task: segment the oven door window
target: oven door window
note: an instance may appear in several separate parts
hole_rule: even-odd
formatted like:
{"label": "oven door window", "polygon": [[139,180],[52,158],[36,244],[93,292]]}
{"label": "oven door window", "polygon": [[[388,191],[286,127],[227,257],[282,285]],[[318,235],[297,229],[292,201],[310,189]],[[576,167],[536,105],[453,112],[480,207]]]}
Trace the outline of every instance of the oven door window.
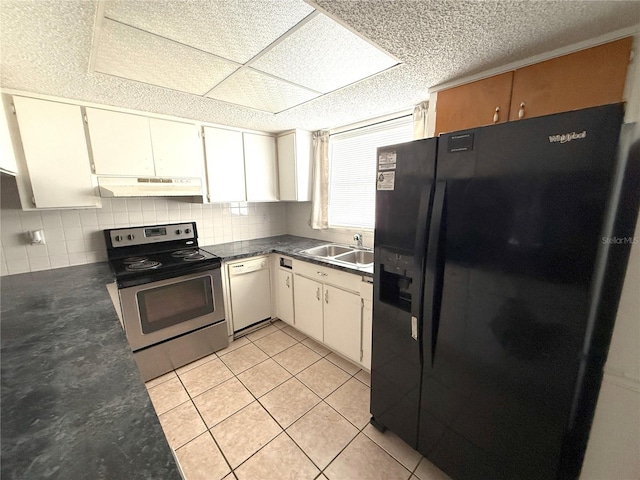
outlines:
{"label": "oven door window", "polygon": [[145,335],[207,314],[213,313],[215,308],[213,298],[212,279],[209,275],[198,278],[184,281],[173,284],[141,291],[137,294],[142,331]]}

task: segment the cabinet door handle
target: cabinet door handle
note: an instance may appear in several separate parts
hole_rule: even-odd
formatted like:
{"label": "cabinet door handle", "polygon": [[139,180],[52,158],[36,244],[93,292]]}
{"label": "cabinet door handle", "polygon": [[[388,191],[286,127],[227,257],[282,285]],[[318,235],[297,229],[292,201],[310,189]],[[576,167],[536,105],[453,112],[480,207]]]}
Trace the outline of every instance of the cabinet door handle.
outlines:
{"label": "cabinet door handle", "polygon": [[287,276],[286,278],[286,282],[285,282],[287,287],[290,288],[290,277]]}
{"label": "cabinet door handle", "polygon": [[498,107],[496,107],[495,112],[493,116],[493,122],[496,123],[499,121],[499,114],[500,108]]}
{"label": "cabinet door handle", "polygon": [[320,288],[318,287],[316,292],[316,296],[317,300],[320,300]]}
{"label": "cabinet door handle", "polygon": [[325,303],[329,304],[328,303],[328,290],[326,290],[325,293]]}
{"label": "cabinet door handle", "polygon": [[521,102],[520,107],[518,113],[518,118],[520,119],[524,118],[525,114],[525,102]]}
{"label": "cabinet door handle", "polygon": [[317,274],[320,276],[328,276],[328,274],[324,272],[317,271]]}

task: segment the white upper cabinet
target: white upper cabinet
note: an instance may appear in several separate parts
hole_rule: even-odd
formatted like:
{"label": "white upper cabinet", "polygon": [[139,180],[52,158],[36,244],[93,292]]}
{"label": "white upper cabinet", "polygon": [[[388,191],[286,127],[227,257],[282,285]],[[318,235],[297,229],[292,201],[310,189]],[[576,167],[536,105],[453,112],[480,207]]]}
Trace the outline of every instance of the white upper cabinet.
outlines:
{"label": "white upper cabinet", "polygon": [[277,137],[277,147],[279,182],[280,201],[307,201],[311,200],[311,171],[312,149],[312,139],[311,132],[299,130]]}
{"label": "white upper cabinet", "polygon": [[86,108],[87,120],[95,173],[98,175],[180,177],[202,177],[204,164],[201,139],[198,125],[92,108]]}
{"label": "white upper cabinet", "polygon": [[167,177],[203,177],[203,156],[202,143],[199,132],[199,127],[193,124],[150,118],[149,121],[156,176]]}
{"label": "white upper cabinet", "polygon": [[252,202],[258,202],[263,201],[267,202],[278,201],[278,185],[277,174],[276,141],[275,137],[244,132],[243,137],[247,201]]}
{"label": "white upper cabinet", "polygon": [[[24,184],[24,177],[28,176],[33,202],[36,208],[96,207],[102,205],[93,182],[82,114],[79,106],[16,96],[13,98],[26,164],[25,172],[20,168],[19,177],[23,177],[18,184],[20,189]],[[22,193],[23,208],[28,208]]]}
{"label": "white upper cabinet", "polygon": [[8,113],[5,109],[5,104],[3,96],[0,94],[0,171],[14,175],[17,171],[17,167],[15,159],[15,154],[13,149],[12,142],[6,115]]}
{"label": "white upper cabinet", "polygon": [[155,176],[154,162],[149,130],[149,121],[147,117],[91,108],[86,108],[86,112],[95,173],[101,175]]}
{"label": "white upper cabinet", "polygon": [[204,126],[204,134],[209,202],[246,201],[244,152],[242,132]]}

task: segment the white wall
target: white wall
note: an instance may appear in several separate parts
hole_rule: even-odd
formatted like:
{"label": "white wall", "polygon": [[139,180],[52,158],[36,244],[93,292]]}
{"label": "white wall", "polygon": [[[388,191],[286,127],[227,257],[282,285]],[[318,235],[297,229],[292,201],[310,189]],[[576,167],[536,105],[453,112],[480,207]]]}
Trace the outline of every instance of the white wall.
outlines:
{"label": "white wall", "polygon": [[363,244],[367,247],[373,247],[373,230],[351,229],[338,229],[316,230],[312,229],[309,224],[311,209],[311,202],[286,203],[286,225],[287,233],[293,235],[324,240],[330,242],[346,244],[354,244],[353,235],[360,232],[363,236]]}
{"label": "white wall", "polygon": [[[99,209],[32,211],[21,211],[14,177],[2,174],[0,222],[0,273],[6,275],[97,262],[106,260],[106,251],[102,229],[173,222],[196,221],[200,246],[277,235],[286,233],[286,209],[284,204],[274,203],[253,203],[201,204],[189,203],[185,200],[166,198],[153,198],[103,199],[103,207]],[[44,229],[46,245],[31,245],[26,235],[29,230]]]}

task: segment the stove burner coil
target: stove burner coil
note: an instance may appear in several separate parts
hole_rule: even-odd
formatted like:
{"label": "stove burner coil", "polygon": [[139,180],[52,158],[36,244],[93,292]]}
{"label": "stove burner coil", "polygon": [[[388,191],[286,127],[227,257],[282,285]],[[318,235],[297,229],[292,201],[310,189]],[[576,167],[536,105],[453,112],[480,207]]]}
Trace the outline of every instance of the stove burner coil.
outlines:
{"label": "stove burner coil", "polygon": [[182,249],[184,250],[179,250],[171,253],[171,257],[180,258],[184,261],[198,261],[206,258],[205,255],[201,254],[198,249]]}
{"label": "stove burner coil", "polygon": [[126,268],[126,270],[131,271],[141,271],[155,269],[161,266],[161,262],[155,261],[145,260],[129,264]]}
{"label": "stove burner coil", "polygon": [[186,261],[198,261],[203,259],[206,257],[203,255],[198,253],[194,253],[194,254],[183,257],[183,260]]}
{"label": "stove burner coil", "polygon": [[124,259],[123,258],[122,262],[127,265],[128,265],[136,263],[144,262],[148,260],[148,257],[129,257]]}
{"label": "stove burner coil", "polygon": [[180,258],[192,256],[196,255],[200,255],[197,249],[184,249],[182,250],[178,250],[171,253],[172,258],[173,257]]}

